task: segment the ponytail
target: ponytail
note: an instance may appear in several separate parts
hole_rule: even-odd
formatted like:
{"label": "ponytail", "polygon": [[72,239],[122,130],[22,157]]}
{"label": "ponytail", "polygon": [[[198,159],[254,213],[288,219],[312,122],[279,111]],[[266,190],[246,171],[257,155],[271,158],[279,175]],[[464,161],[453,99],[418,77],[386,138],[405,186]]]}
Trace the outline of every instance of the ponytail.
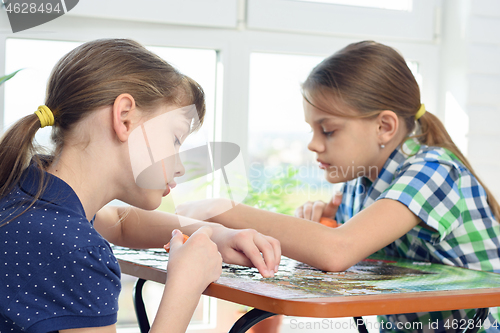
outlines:
{"label": "ponytail", "polygon": [[3,136],[0,141],[0,200],[10,193],[10,192],[19,181],[23,172],[30,163],[35,163],[40,171],[40,187],[37,192],[34,199],[31,203],[22,213],[7,220],[6,219],[0,220],[0,226],[8,223],[13,219],[23,213],[32,206],[34,202],[43,193],[44,183],[43,162],[39,155],[36,147],[33,141],[37,130],[41,127],[39,118],[34,113],[17,121]]}
{"label": "ponytail", "polygon": [[487,195],[487,200],[491,210],[496,220],[500,222],[500,206],[491,192],[487,187],[480,179],[469,162],[452,140],[442,122],[434,114],[427,112],[418,120],[421,128],[421,134],[417,135],[417,137],[421,143],[430,146],[438,146],[446,149],[456,156],[478,181],[484,189]]}

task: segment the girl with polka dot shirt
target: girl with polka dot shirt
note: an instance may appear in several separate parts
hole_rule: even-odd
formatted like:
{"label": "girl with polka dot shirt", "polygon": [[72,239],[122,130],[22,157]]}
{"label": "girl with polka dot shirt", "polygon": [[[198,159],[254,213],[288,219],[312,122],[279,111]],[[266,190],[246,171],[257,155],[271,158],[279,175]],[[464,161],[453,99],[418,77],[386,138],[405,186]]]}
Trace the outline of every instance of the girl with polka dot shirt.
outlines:
{"label": "girl with polka dot shirt", "polygon": [[[131,133],[152,118],[168,114],[186,106],[195,105],[196,114],[181,114],[190,126],[180,129],[164,128],[173,140],[167,144],[177,153],[182,139],[201,125],[205,111],[203,90],[198,84],[134,41],[123,39],[106,39],[85,43],[64,56],[54,68],[48,83],[46,101],[35,113],[18,121],[4,135],[0,143],[0,326],[0,332],[115,332],[120,288],[120,269],[109,243],[136,248],[159,248],[170,240],[171,244],[167,278],[161,302],[150,332],[184,332],[204,289],[221,275],[221,261],[257,267],[263,276],[273,276],[281,256],[279,241],[252,230],[233,230],[217,224],[191,220],[181,228],[175,215],[154,211],[175,184],[174,178],[185,173],[182,164],[177,160],[165,169],[166,189],[155,190],[139,187],[134,179],[129,152]],[[52,136],[55,146],[53,155],[41,155],[33,141],[38,128],[53,125]],[[103,207],[114,198],[132,205],[127,208]],[[182,233],[191,235],[184,245]]]}

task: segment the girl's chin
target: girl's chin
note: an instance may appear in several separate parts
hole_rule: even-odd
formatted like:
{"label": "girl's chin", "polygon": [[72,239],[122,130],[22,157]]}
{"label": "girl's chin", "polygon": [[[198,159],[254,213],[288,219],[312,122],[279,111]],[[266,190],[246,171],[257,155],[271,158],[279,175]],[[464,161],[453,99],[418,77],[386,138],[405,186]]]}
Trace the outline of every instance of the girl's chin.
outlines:
{"label": "girl's chin", "polygon": [[169,192],[170,191],[162,190],[148,190],[147,193],[146,193],[142,195],[142,199],[140,203],[137,207],[147,210],[154,210],[158,208],[161,204],[162,202],[162,198],[166,196]]}

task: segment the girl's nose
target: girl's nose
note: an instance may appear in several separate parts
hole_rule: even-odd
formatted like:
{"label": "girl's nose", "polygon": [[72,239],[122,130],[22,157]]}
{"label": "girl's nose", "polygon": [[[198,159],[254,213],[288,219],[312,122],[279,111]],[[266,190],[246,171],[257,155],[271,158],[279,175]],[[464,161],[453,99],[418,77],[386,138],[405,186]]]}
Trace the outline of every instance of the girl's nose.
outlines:
{"label": "girl's nose", "polygon": [[307,147],[310,151],[318,153],[319,152],[323,152],[325,148],[324,144],[318,136],[319,135],[313,134],[312,138],[310,142]]}
{"label": "girl's nose", "polygon": [[185,173],[185,169],[181,160],[180,159],[179,154],[176,155],[175,166],[175,172],[174,177],[180,177],[184,175]]}

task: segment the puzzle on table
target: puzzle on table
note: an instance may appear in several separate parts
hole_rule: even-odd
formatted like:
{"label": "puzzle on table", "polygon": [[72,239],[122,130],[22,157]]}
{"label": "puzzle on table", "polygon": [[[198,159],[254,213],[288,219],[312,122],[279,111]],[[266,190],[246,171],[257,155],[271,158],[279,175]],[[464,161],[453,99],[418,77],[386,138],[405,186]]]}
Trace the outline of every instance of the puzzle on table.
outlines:
{"label": "puzzle on table", "polygon": [[[263,278],[255,268],[224,264],[222,274],[217,283],[256,294],[263,294],[267,296],[282,299],[326,297],[333,297],[341,295],[359,295],[393,293],[473,289],[498,287],[500,283],[500,274],[485,272],[438,264],[418,262],[397,258],[389,260],[374,255],[353,266],[346,271],[337,273],[321,271],[310,266],[285,257],[281,261],[279,270],[274,278]],[[168,259],[168,255],[163,249],[137,250],[115,247],[114,252],[117,258],[124,260],[165,270]]]}

